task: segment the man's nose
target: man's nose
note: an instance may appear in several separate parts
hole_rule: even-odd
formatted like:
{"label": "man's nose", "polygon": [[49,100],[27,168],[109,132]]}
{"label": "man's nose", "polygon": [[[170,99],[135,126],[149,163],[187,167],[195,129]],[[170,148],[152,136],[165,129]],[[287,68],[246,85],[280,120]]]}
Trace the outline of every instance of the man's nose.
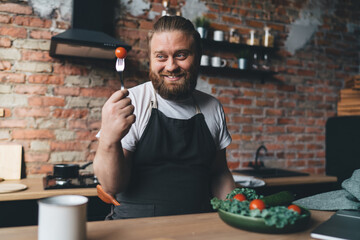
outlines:
{"label": "man's nose", "polygon": [[178,67],[177,63],[173,58],[169,58],[167,62],[166,63],[166,67],[165,65],[166,71],[171,72],[177,69]]}

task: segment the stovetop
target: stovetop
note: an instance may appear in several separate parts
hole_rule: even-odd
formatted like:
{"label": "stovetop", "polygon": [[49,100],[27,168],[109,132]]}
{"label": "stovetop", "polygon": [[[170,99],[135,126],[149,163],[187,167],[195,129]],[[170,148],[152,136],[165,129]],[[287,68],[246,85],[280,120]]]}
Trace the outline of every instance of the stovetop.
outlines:
{"label": "stovetop", "polygon": [[79,188],[91,188],[95,187],[98,183],[97,177],[92,174],[86,174],[84,175],[80,175],[76,178],[72,178],[64,179],[55,177],[52,175],[47,175],[47,176],[43,178],[43,185],[45,190],[54,189],[58,189]]}

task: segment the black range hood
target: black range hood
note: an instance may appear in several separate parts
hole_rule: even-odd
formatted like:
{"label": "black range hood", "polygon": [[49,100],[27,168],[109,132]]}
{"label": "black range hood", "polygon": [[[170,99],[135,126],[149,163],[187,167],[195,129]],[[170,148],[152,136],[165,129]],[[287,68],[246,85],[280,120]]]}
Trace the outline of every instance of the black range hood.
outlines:
{"label": "black range hood", "polygon": [[132,47],[113,37],[114,27],[115,0],[108,0],[104,1],[100,0],[73,0],[73,4],[72,27],[64,32],[52,37],[51,39],[50,52],[50,56],[55,57],[76,57],[102,59],[114,59],[115,55],[114,50],[118,47],[124,47],[128,52]]}

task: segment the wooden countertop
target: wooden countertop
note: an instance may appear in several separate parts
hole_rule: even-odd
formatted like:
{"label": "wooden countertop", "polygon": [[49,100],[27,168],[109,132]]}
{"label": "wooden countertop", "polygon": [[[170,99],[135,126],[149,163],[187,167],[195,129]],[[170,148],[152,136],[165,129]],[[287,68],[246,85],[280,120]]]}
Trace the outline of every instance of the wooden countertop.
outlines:
{"label": "wooden countertop", "polygon": [[[301,232],[288,234],[263,234],[246,231],[234,228],[226,224],[218,217],[217,213],[212,213],[194,214],[173,216],[144,218],[121,220],[105,221],[87,222],[87,240],[114,240],[118,239],[125,240],[137,240],[141,239],[162,240],[187,240],[191,239],[222,240],[230,240],[239,239],[240,235],[242,239],[254,239],[252,240],[262,239],[273,240],[310,239],[310,232],[321,223],[328,219],[334,212],[318,211],[311,211],[311,220],[307,229]],[[0,239],[5,240],[36,240],[38,227],[36,226],[26,227],[0,228]]]}
{"label": "wooden countertop", "polygon": [[73,194],[87,196],[97,196],[96,188],[86,188],[64,189],[58,189],[44,190],[43,185],[42,178],[27,178],[29,179],[13,180],[6,180],[0,183],[0,184],[13,183],[19,183],[27,185],[27,189],[21,191],[10,193],[4,193],[0,194],[0,202],[3,201],[29,200],[39,199],[58,195],[62,195]]}
{"label": "wooden countertop", "polygon": [[[19,183],[24,184],[28,187],[26,190],[10,193],[4,193],[0,194],[0,201],[32,200],[37,199],[59,195],[70,194],[74,194],[86,196],[97,196],[96,188],[88,188],[66,189],[57,189],[45,190],[43,189],[42,178],[28,178],[30,179],[12,180],[7,180],[0,183],[0,184],[9,183]],[[332,176],[311,175],[309,176],[283,177],[279,178],[269,178],[263,179],[268,187],[277,186],[282,186],[304,184],[329,183],[337,182],[337,178]]]}

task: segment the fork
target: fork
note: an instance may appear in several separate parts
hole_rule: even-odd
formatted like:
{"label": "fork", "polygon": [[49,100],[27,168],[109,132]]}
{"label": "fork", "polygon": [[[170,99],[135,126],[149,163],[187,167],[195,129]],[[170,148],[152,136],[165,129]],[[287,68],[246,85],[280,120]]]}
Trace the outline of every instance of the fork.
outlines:
{"label": "fork", "polygon": [[116,65],[116,70],[118,73],[120,77],[121,86],[121,90],[125,89],[124,88],[123,72],[125,67],[125,59],[121,58],[117,58]]}

